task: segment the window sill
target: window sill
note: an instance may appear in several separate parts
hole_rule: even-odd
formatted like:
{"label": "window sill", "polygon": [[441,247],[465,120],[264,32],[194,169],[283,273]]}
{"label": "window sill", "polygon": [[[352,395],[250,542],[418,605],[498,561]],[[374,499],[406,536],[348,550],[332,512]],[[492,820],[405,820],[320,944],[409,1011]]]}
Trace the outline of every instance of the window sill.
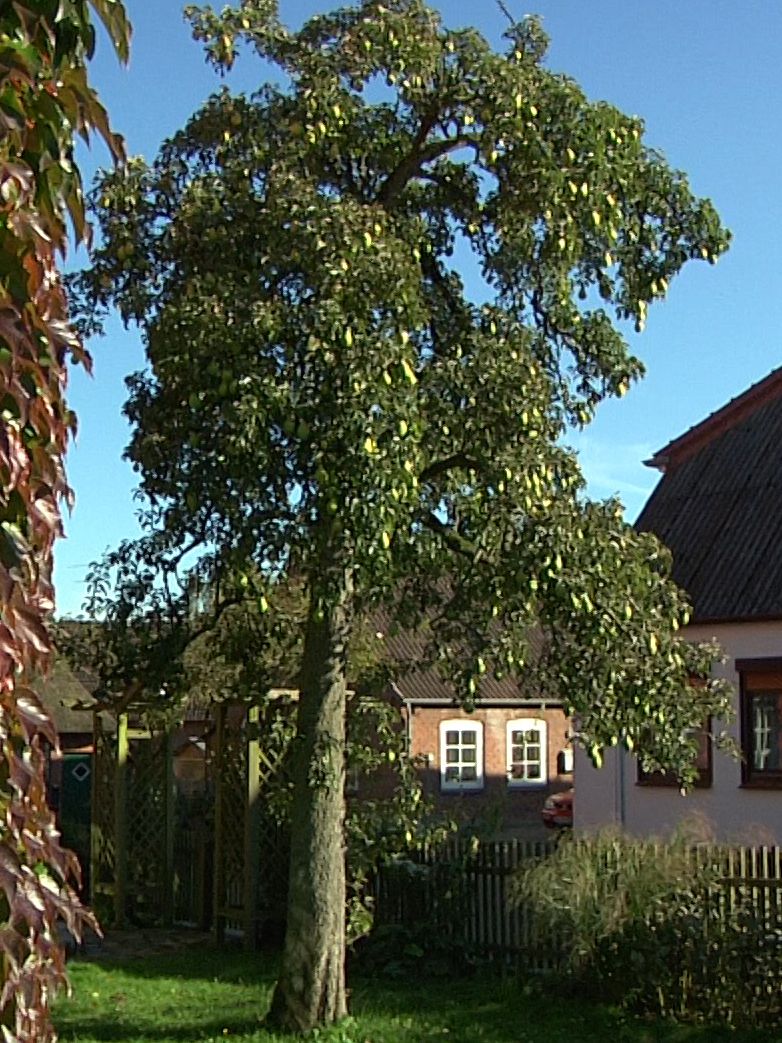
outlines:
{"label": "window sill", "polygon": [[742,781],[739,788],[743,789],[766,790],[778,790],[782,789],[782,776],[778,777],[764,778],[758,778]]}
{"label": "window sill", "polygon": [[[681,785],[675,780],[670,780],[640,779],[636,782],[636,786],[645,789],[660,789],[677,790],[681,789]],[[697,778],[691,786],[695,790],[711,789],[713,784],[711,778]]]}

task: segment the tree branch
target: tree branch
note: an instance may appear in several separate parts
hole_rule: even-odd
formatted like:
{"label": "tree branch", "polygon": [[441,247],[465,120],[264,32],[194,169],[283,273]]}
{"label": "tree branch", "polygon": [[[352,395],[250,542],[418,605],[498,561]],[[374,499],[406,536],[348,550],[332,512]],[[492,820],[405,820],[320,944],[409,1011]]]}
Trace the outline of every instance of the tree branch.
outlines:
{"label": "tree branch", "polygon": [[376,201],[386,207],[393,202],[410,180],[418,174],[423,166],[463,146],[480,147],[475,139],[467,135],[459,135],[453,138],[434,141],[425,147],[426,138],[435,123],[434,116],[423,121],[413,141],[411,150],[390,173],[381,186]]}
{"label": "tree branch", "polygon": [[430,512],[421,519],[423,525],[440,536],[451,549],[472,561],[476,559],[477,549],[473,543],[462,536],[455,530],[440,519],[434,512]]}
{"label": "tree branch", "polygon": [[[422,273],[431,283],[442,296],[444,302],[454,322],[463,322],[466,330],[470,328],[469,316],[466,314],[468,310],[463,299],[453,291],[448,279],[439,268],[436,260],[426,253],[422,253],[420,263]],[[441,330],[437,326],[434,309],[431,310],[430,331],[432,342],[432,349],[436,355],[440,355]]]}
{"label": "tree branch", "polygon": [[421,472],[421,480],[426,481],[457,468],[468,470],[472,469],[478,471],[481,467],[480,462],[468,456],[462,452],[459,452],[432,463]]}

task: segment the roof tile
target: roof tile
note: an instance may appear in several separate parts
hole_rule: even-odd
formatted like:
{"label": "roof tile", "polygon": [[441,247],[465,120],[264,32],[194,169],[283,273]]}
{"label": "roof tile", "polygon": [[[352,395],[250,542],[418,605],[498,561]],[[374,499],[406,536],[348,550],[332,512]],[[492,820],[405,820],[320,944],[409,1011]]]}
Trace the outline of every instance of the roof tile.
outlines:
{"label": "roof tile", "polygon": [[729,426],[713,430],[710,438],[689,455],[668,461],[668,467],[635,524],[639,530],[654,532],[673,553],[673,578],[690,595],[696,620],[724,620],[782,618],[782,540],[779,533],[782,516],[782,384],[774,382],[774,394],[757,398],[754,407]]}

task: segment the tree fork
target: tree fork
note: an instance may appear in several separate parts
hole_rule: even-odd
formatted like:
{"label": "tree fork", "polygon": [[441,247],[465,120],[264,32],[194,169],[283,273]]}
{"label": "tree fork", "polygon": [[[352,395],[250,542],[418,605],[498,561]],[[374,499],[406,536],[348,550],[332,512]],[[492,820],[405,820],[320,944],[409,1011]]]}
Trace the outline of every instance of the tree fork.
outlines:
{"label": "tree fork", "polygon": [[267,1020],[272,1027],[301,1033],[338,1021],[347,1014],[344,970],[345,948],[345,921],[344,776],[346,697],[346,660],[352,584],[349,573],[339,566],[312,590],[304,644],[301,686],[297,722],[297,746],[293,763],[294,794],[291,821],[291,844],[286,933],[281,970]]}

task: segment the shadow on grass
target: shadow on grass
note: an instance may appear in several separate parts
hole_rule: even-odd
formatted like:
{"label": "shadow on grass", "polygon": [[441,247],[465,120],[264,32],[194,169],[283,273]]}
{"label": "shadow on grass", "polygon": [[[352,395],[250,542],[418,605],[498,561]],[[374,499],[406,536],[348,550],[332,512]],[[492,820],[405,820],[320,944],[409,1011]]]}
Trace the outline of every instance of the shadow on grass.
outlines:
{"label": "shadow on grass", "polygon": [[[439,979],[426,975],[425,966],[416,978],[385,979],[362,976],[358,967],[350,977],[351,1005],[359,1040],[370,1039],[375,1043],[418,1043],[425,1039],[448,1039],[453,1043],[572,1043],[678,1043],[750,1043],[777,1038],[768,1034],[743,1033],[715,1027],[643,1022],[602,1006],[562,998],[556,980],[531,988],[510,977],[505,979],[486,971],[466,979],[455,975]],[[262,1023],[277,972],[277,955],[203,946],[121,962],[94,961],[72,964],[75,998],[60,1004],[56,1021],[62,1040],[83,1043],[184,1043],[231,1038],[242,1040],[294,1040],[264,1033]],[[333,1039],[354,1039],[349,1035],[335,1034]]]}
{"label": "shadow on grass", "polygon": [[60,1017],[57,1021],[57,1029],[61,1043],[72,1041],[83,1041],[89,1043],[135,1043],[143,1039],[143,1043],[190,1043],[201,1041],[257,1038],[262,1029],[261,1020],[217,1019],[210,1021],[187,1022],[167,1027],[150,1027],[120,1022],[111,1017],[93,1020],[71,1019]]}
{"label": "shadow on grass", "polygon": [[55,1022],[62,1040],[95,1041],[113,1043],[141,1040],[156,1043],[232,1038],[250,1039],[260,1032],[262,1019],[268,1007],[276,974],[276,957],[245,953],[240,950],[202,946],[181,951],[126,959],[73,961],[69,967],[73,988],[73,998],[60,1001],[55,1012]]}
{"label": "shadow on grass", "polygon": [[271,951],[247,952],[240,945],[230,943],[219,947],[214,943],[195,946],[189,945],[175,951],[134,955],[123,958],[110,957],[104,958],[99,954],[87,960],[73,959],[71,966],[96,966],[107,972],[119,969],[126,976],[146,980],[162,977],[179,977],[191,980],[201,979],[211,981],[267,983],[271,985],[276,979],[280,954]]}
{"label": "shadow on grass", "polygon": [[425,975],[393,985],[358,977],[353,983],[352,1012],[359,1019],[380,1015],[401,1018],[413,1011],[418,1018],[427,1020],[454,1043],[463,1040],[483,1040],[495,1043],[602,1043],[609,1039],[612,1043],[769,1043],[782,1041],[782,1036],[763,1030],[739,1030],[719,1025],[682,1024],[656,1019],[639,1018],[602,1004],[598,995],[591,1002],[562,996],[561,982],[552,977],[547,983],[535,979],[530,985],[512,976],[502,977],[493,970],[468,978],[427,981]]}

